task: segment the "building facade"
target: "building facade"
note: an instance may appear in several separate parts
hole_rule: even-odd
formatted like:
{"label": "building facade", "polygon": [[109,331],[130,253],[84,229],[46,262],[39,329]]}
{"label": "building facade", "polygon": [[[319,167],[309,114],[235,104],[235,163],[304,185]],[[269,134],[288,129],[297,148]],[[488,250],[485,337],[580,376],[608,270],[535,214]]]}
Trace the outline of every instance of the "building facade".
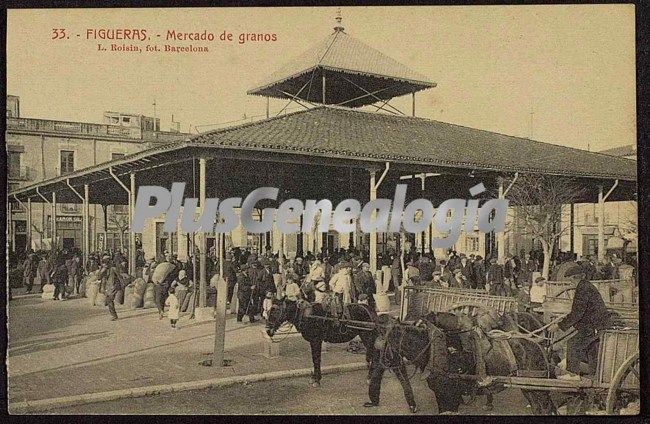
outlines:
{"label": "building facade", "polygon": [[[188,134],[176,132],[161,132],[159,120],[144,116],[106,111],[103,118],[103,124],[35,119],[22,117],[20,113],[20,101],[18,96],[7,96],[7,123],[6,138],[8,191],[122,157],[157,145],[185,138]],[[90,209],[91,250],[125,246],[125,236],[120,232],[128,223],[126,206],[108,206],[92,205]],[[57,204],[56,241],[61,248],[82,248],[82,215],[81,204]],[[32,248],[38,250],[50,247],[53,239],[50,206],[39,203],[32,203]],[[19,254],[28,247],[26,206],[24,202],[13,208],[9,236],[10,250]]]}

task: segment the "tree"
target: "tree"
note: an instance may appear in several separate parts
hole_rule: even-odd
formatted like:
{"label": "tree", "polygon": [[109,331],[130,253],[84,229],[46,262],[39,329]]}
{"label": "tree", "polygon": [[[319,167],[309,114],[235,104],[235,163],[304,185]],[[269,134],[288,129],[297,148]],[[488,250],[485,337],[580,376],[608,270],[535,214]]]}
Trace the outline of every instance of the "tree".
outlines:
{"label": "tree", "polygon": [[[529,235],[540,242],[544,253],[542,276],[548,279],[551,255],[559,237],[570,229],[570,225],[562,225],[562,206],[578,202],[584,193],[584,189],[579,186],[575,180],[563,177],[532,174],[521,174],[512,186],[506,196],[509,201],[509,207],[515,208],[522,235]],[[505,180],[503,185],[508,186]]]}
{"label": "tree", "polygon": [[108,220],[112,226],[114,226],[117,230],[119,235],[120,247],[124,251],[124,234],[129,230],[129,225],[128,216],[120,214],[112,213]]}

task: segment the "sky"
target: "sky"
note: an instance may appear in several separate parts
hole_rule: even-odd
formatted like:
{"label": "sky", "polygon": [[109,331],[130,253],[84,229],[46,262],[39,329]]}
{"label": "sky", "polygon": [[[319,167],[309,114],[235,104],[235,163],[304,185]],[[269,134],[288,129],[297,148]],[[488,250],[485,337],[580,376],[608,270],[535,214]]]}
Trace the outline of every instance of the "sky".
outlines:
{"label": "sky", "polygon": [[[633,5],[545,5],[535,6],[374,7],[342,7],[344,31],[436,82],[438,87],[417,94],[417,115],[446,122],[593,151],[636,143],[635,21]],[[104,110],[153,115],[153,100],[163,131],[170,128],[172,114],[183,130],[210,130],[209,124],[218,124],[265,113],[266,100],[245,93],[272,72],[333,32],[336,7],[301,8],[69,9],[9,10],[7,41],[7,93],[20,96],[22,117],[89,122],[101,122]],[[167,30],[221,33],[277,33],[276,42],[174,42],[178,45],[209,45],[209,54],[122,53],[97,51],[97,41],[84,39],[88,28],[146,28],[149,34],[165,34]],[[411,96],[395,99],[390,103],[403,111],[410,112]],[[71,39],[53,39],[53,28],[64,28]],[[278,112],[287,102],[273,99],[271,110]]]}

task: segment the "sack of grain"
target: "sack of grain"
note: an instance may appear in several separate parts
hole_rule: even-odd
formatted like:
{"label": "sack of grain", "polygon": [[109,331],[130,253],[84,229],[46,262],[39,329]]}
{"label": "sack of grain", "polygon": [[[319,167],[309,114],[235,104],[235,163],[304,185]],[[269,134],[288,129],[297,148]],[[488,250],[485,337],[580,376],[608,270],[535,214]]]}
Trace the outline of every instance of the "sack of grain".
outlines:
{"label": "sack of grain", "polygon": [[95,306],[96,302],[96,300],[100,285],[100,280],[93,280],[87,281],[86,286],[86,296],[88,299],[88,301],[91,306]]}
{"label": "sack of grain", "polygon": [[134,294],[142,298],[144,295],[147,285],[147,284],[142,278],[138,278],[133,282],[134,290]]}
{"label": "sack of grain", "polygon": [[105,300],[106,302],[106,296],[104,293],[98,292],[96,296],[94,306],[106,306]]}
{"label": "sack of grain", "polygon": [[152,280],[156,282],[162,282],[168,275],[170,273],[175,269],[175,265],[168,262],[164,262],[157,265],[154,271],[152,276]]}
{"label": "sack of grain", "polygon": [[45,284],[43,287],[43,292],[41,296],[42,300],[43,299],[51,300],[53,297],[53,295],[55,288],[53,284]]}
{"label": "sack of grain", "polygon": [[145,309],[152,308],[156,308],[157,306],[155,302],[155,298],[154,283],[149,283],[151,284],[147,284],[143,298],[143,306]]}

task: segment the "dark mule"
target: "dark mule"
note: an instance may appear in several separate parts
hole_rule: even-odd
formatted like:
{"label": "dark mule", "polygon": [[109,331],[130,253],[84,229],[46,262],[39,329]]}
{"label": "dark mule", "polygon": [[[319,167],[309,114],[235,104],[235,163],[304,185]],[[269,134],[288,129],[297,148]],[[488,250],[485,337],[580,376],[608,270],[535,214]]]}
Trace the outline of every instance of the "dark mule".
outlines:
{"label": "dark mule", "polygon": [[[385,345],[377,354],[392,360],[373,361],[373,367],[398,367],[402,365],[402,357],[406,359],[420,370],[431,369],[426,381],[429,387],[435,394],[440,414],[447,411],[456,412],[462,403],[464,394],[492,394],[493,389],[489,388],[477,389],[475,381],[456,378],[451,378],[449,374],[464,374],[471,375],[475,373],[473,355],[463,350],[458,333],[446,332],[435,325],[438,314],[432,313],[425,317],[426,327],[402,324],[395,322],[383,336]],[[511,338],[506,341],[511,347],[517,363],[517,370],[540,374],[547,370],[547,361],[543,349],[533,341],[519,338]],[[547,392],[521,390],[530,403],[533,414],[553,414],[557,411]],[[508,375],[510,367],[506,358],[502,358],[497,355],[486,356],[486,373],[493,376]],[[378,388],[381,383],[382,372],[373,370],[369,395],[372,403],[379,403]],[[407,379],[404,389],[409,405],[412,409],[415,403],[412,399],[412,390]],[[510,317],[504,327],[500,328],[504,331],[513,331],[507,328],[515,324]],[[454,353],[450,353],[448,347],[452,347]],[[433,360],[433,367],[428,363]],[[386,351],[394,351],[389,355]]]}
{"label": "dark mule", "polygon": [[319,302],[311,304],[303,300],[296,302],[285,299],[275,301],[269,312],[266,328],[267,333],[271,338],[281,325],[288,321],[301,333],[302,337],[310,343],[312,359],[314,368],[311,380],[312,386],[319,386],[321,378],[321,351],[323,342],[336,343],[347,343],[359,335],[366,349],[366,359],[370,375],[370,364],[372,357],[373,345],[377,335],[377,330],[375,326],[377,319],[376,313],[366,305],[358,304],[348,304],[346,319],[357,321],[367,322],[368,324],[359,324],[354,327],[342,321],[332,319]]}

